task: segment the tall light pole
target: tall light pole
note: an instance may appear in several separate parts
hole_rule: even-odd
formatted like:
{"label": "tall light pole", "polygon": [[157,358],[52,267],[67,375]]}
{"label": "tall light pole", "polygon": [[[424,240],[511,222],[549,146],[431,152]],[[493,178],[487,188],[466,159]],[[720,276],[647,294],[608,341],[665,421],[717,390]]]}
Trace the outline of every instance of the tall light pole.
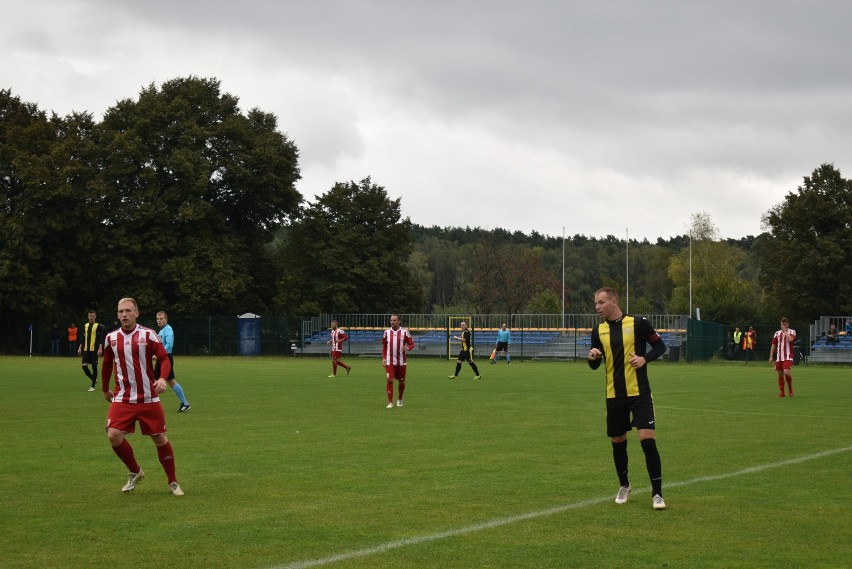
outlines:
{"label": "tall light pole", "polygon": [[629,230],[630,229],[626,228],[626,312],[630,314],[629,305]]}
{"label": "tall light pole", "polygon": [[693,317],[692,310],[692,231],[690,228],[689,237],[689,317],[692,318]]}
{"label": "tall light pole", "polygon": [[563,236],[562,259],[562,318],[560,328],[565,327],[565,228],[563,225]]}

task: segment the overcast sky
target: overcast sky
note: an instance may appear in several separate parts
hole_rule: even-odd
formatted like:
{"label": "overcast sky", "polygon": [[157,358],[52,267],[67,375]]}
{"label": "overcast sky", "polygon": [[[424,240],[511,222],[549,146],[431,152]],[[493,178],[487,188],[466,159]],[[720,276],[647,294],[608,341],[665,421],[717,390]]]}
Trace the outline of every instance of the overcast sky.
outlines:
{"label": "overcast sky", "polygon": [[300,148],[301,192],[309,201],[338,183],[368,177],[402,202],[403,215],[422,225],[501,228],[554,235],[623,236],[653,240],[686,233],[692,213],[708,212],[724,238],[760,234],[762,216],[822,163],[833,163],[847,179],[852,177],[852,1],[784,1],[509,1],[245,0],[238,1],[0,0],[0,87],[48,112],[89,111],[98,119],[120,99],[137,98],[143,86],[189,75],[218,78],[223,91],[239,97],[243,112],[255,106],[278,117],[280,127]]}

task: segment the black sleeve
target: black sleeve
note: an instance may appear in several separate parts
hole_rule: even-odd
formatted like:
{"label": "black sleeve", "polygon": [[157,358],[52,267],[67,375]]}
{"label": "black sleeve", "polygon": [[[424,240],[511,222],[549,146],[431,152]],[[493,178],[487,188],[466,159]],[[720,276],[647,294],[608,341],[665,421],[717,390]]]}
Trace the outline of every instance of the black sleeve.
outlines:
{"label": "black sleeve", "polygon": [[[594,326],[592,329],[591,338],[591,344],[590,348],[597,348],[603,352],[603,347],[599,337],[598,331],[598,327]],[[591,360],[587,359],[588,364],[591,369],[595,370],[599,368],[604,358],[599,359]]]}
{"label": "black sleeve", "polygon": [[662,356],[666,351],[666,346],[664,342],[657,332],[653,328],[648,320],[643,317],[639,322],[640,334],[651,346],[651,350],[646,353],[644,357],[647,363],[655,360]]}

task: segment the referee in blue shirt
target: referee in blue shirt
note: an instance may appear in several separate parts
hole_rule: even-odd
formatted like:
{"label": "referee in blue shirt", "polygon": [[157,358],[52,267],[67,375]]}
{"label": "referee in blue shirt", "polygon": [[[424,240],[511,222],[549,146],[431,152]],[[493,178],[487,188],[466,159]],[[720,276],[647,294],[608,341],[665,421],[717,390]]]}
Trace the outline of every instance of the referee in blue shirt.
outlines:
{"label": "referee in blue shirt", "polygon": [[507,364],[511,364],[511,357],[509,353],[509,346],[511,343],[511,331],[507,329],[507,324],[503,322],[501,329],[497,332],[496,341],[496,345],[493,358],[490,363],[494,365],[499,358],[500,351],[505,353]]}
{"label": "referee in blue shirt", "polygon": [[[158,334],[167,352],[171,365],[171,371],[167,379],[167,381],[179,398],[181,402],[178,412],[190,411],[191,407],[186,398],[182,388],[175,378],[174,369],[174,362],[172,352],[174,344],[174,335],[172,327],[168,323],[168,314],[164,311],[159,311],[156,316],[157,323],[160,328]],[[156,362],[154,376],[160,378],[160,362]]]}

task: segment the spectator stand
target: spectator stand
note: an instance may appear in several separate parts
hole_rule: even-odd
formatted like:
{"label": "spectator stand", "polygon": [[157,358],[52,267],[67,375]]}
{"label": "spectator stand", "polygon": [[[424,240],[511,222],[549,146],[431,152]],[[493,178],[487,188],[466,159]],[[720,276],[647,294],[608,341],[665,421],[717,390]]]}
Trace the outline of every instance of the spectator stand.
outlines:
{"label": "spectator stand", "polygon": [[[810,336],[813,340],[810,345],[810,353],[807,360],[813,363],[847,363],[852,364],[852,335],[845,330],[846,323],[852,316],[822,316],[810,326]],[[832,323],[839,330],[837,343],[827,343],[826,334]]]}

